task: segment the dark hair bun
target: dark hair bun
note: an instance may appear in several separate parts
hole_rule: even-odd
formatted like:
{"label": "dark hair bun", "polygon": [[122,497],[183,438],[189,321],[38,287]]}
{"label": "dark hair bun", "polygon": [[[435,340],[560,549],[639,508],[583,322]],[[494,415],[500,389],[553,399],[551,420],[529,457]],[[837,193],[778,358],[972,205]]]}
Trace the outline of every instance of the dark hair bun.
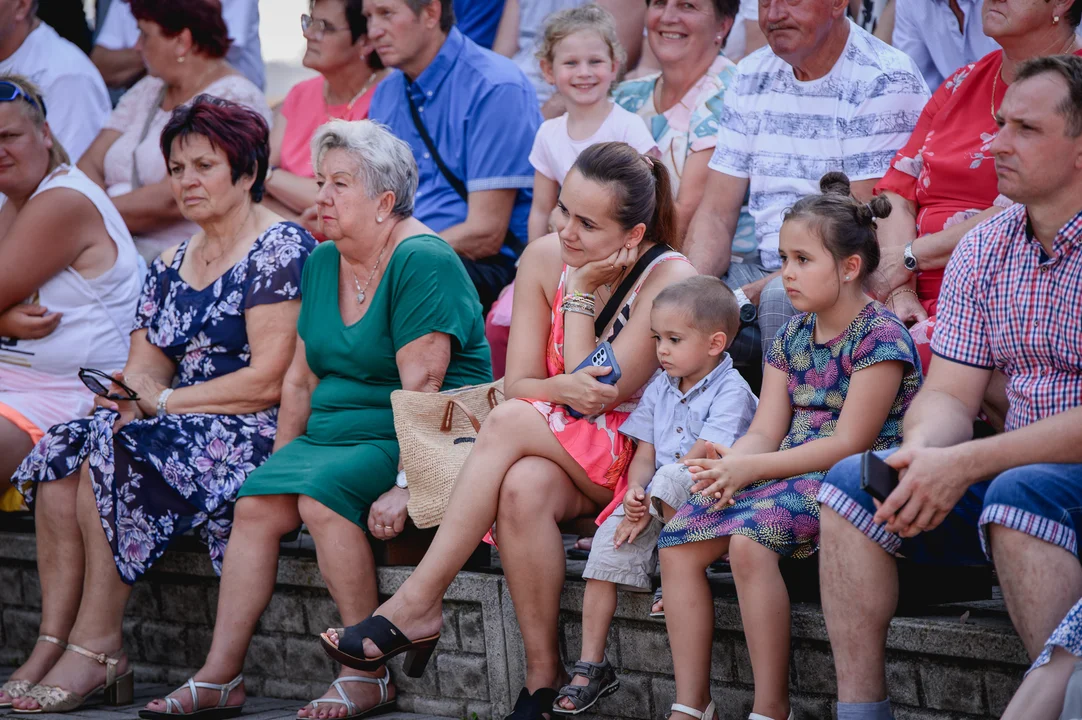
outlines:
{"label": "dark hair bun", "polygon": [[851,186],[848,178],[843,172],[832,171],[821,177],[820,184],[820,191],[825,195],[834,195],[849,196],[851,192]]}

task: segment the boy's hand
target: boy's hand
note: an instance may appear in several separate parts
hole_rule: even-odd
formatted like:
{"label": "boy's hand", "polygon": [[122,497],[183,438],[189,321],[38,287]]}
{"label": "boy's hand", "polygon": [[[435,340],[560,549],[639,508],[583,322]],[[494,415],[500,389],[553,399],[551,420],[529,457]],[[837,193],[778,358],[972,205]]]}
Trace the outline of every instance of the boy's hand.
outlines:
{"label": "boy's hand", "polygon": [[648,525],[652,518],[649,514],[645,514],[642,518],[637,521],[633,521],[626,517],[621,522],[618,526],[614,534],[614,546],[618,549],[625,543],[633,543]]}
{"label": "boy's hand", "polygon": [[623,502],[626,518],[632,522],[637,522],[642,519],[643,514],[647,512],[648,508],[648,497],[643,488],[637,487],[633,487],[627,491]]}

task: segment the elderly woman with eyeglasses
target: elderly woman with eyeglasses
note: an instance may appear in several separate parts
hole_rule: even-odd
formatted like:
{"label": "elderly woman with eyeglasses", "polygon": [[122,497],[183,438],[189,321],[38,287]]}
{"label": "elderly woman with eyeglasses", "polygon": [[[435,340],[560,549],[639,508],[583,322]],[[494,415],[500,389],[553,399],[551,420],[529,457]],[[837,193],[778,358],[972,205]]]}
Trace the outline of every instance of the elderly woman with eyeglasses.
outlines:
{"label": "elderly woman with eyeglasses", "polygon": [[[245,483],[236,506],[234,528],[225,557],[212,645],[204,665],[189,682],[165,700],[154,700],[140,716],[160,720],[219,705],[236,714],[246,699],[241,670],[259,617],[270,602],[276,578],[280,537],[305,523],[315,543],[320,571],[344,622],[358,622],[375,610],[378,601],[374,561],[366,533],[384,541],[402,532],[409,494],[401,468],[389,396],[396,389],[432,392],[490,381],[491,371],[478,294],[452,248],[412,215],[418,172],[410,147],[377,123],[335,121],[323,126],[312,140],[313,167],[317,168],[319,220],[328,241],[316,248],[305,268],[301,287],[304,298],[297,327],[297,350],[285,381],[275,453]],[[392,706],[395,691],[385,666],[365,672],[344,669],[324,696],[302,708],[300,718],[340,718],[367,715]]]}
{"label": "elderly woman with eyeglasses", "polygon": [[114,705],[132,702],[133,675],[122,645],[122,616],[133,583],[155,563],[176,536],[197,528],[208,546],[213,566],[219,570],[231,527],[233,502],[246,477],[269,457],[274,441],[283,379],[293,353],[302,269],[316,242],[305,230],[259,206],[268,154],[268,125],[259,114],[241,105],[201,95],[175,111],[159,139],[174,198],[200,232],[155,259],[137,307],[127,364],[92,417],[52,427],[17,470],[13,480],[35,508],[42,600],[41,634],[67,640],[67,653],[44,658],[41,643],[17,677],[38,683],[10,701],[16,711],[53,713],[74,710],[99,691]]}
{"label": "elderly woman with eyeglasses", "polygon": [[[48,427],[86,415],[93,406],[93,396],[76,377],[82,366],[115,369],[122,366],[128,350],[128,337],[145,270],[122,220],[106,194],[70,163],[70,158],[47,124],[46,107],[38,88],[22,77],[0,75],[0,154],[5,159],[0,170],[0,192],[7,197],[0,210],[0,492],[5,510],[18,509],[23,500],[6,481]],[[47,655],[58,653],[56,645],[41,649]],[[0,707],[9,699],[0,691]]]}
{"label": "elderly woman with eyeglasses", "polygon": [[316,231],[316,186],[309,147],[312,137],[320,126],[333,119],[360,120],[367,118],[370,103],[377,85],[388,74],[367,38],[367,22],[362,11],[362,0],[312,0],[308,14],[301,16],[301,28],[308,45],[301,64],[319,72],[318,76],[298,83],[292,88],[275,114],[271,134],[271,172],[267,178],[265,204],[283,217],[299,218],[309,230]]}

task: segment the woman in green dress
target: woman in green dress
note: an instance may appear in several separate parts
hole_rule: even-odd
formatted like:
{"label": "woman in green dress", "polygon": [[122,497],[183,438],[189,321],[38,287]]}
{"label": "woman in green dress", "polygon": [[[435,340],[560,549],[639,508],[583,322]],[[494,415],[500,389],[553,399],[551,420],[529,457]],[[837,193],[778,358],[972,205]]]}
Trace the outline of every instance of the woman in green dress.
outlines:
{"label": "woman in green dress", "polygon": [[[331,240],[317,247],[304,267],[296,354],[284,382],[277,437],[271,458],[247,479],[239,494],[231,538],[225,554],[214,635],[207,661],[191,680],[165,700],[155,700],[141,714],[145,717],[188,714],[204,707],[242,707],[245,696],[240,672],[255,626],[273,594],[280,538],[304,522],[315,540],[320,570],[345,624],[358,623],[377,607],[377,581],[366,529],[379,540],[394,537],[405,523],[408,489],[395,484],[401,466],[389,395],[397,388],[433,392],[492,380],[479,297],[454,251],[422,223],[411,217],[418,176],[410,147],[373,122],[332,121],[317,131],[312,143],[319,193],[317,199],[322,233]],[[345,670],[323,696],[301,710],[300,718],[342,718],[393,703],[394,689],[385,667],[371,673]]]}

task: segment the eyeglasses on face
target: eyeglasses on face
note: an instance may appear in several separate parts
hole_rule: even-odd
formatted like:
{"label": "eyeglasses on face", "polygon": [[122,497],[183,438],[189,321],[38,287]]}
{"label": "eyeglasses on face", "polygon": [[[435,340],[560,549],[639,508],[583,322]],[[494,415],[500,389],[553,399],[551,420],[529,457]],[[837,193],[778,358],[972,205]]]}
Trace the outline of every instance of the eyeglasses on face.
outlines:
{"label": "eyeglasses on face", "polygon": [[321,39],[325,35],[347,30],[350,28],[338,28],[325,20],[320,18],[314,18],[307,14],[302,14],[300,18],[302,32],[307,33],[311,32],[317,39]]}

